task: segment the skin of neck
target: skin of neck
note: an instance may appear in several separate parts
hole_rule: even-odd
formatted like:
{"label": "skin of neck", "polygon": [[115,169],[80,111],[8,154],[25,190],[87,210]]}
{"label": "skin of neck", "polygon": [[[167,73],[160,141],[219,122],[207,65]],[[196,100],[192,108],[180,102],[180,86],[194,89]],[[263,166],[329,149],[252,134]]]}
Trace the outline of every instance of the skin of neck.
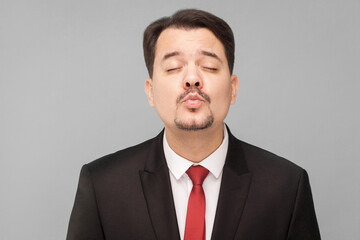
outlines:
{"label": "skin of neck", "polygon": [[186,159],[195,163],[199,163],[214,152],[221,144],[223,140],[224,123],[215,124],[215,122],[212,126],[206,129],[194,131],[190,131],[178,129],[177,127],[171,128],[165,126],[166,139],[171,149],[177,154]]}

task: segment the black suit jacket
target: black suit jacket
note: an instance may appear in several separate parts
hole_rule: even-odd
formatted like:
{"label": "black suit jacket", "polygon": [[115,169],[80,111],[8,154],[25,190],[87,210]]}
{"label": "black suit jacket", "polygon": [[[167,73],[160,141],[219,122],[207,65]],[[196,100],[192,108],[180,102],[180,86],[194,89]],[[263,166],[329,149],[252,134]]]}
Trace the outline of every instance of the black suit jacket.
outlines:
{"label": "black suit jacket", "polygon": [[[74,205],[69,224],[67,240],[123,240],[175,240],[180,239],[172,193],[168,169],[163,151],[163,132],[154,138],[138,145],[109,155],[85,165],[82,168]],[[212,235],[212,240],[226,240],[230,239],[251,240],[319,240],[320,236],[314,208],[308,176],[305,170],[286,160],[271,153],[236,139],[229,131],[229,148],[225,163],[215,220]]]}

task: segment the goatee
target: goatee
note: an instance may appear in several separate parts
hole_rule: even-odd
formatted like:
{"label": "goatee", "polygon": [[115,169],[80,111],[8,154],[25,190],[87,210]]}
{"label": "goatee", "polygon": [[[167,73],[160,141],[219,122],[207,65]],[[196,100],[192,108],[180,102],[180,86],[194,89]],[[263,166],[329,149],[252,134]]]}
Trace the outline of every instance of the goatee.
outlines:
{"label": "goatee", "polygon": [[214,120],[212,113],[210,113],[210,115],[201,123],[197,123],[194,121],[193,121],[189,123],[182,121],[177,118],[174,119],[175,124],[179,129],[189,131],[195,131],[202,130],[208,128],[213,124]]}

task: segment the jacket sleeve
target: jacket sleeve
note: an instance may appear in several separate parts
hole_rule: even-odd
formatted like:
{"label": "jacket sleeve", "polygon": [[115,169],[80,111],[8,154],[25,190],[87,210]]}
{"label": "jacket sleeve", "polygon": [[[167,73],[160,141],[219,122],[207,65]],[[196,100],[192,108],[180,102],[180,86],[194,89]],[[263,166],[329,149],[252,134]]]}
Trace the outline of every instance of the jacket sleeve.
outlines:
{"label": "jacket sleeve", "polygon": [[316,217],[312,195],[309,180],[309,178],[307,173],[304,169],[299,180],[298,188],[292,216],[288,232],[287,240],[319,240],[321,239],[318,225]]}
{"label": "jacket sleeve", "polygon": [[104,236],[99,215],[94,188],[90,173],[88,168],[85,164],[81,170],[77,191],[74,204],[70,218],[67,235],[67,240],[101,240],[105,239]]}

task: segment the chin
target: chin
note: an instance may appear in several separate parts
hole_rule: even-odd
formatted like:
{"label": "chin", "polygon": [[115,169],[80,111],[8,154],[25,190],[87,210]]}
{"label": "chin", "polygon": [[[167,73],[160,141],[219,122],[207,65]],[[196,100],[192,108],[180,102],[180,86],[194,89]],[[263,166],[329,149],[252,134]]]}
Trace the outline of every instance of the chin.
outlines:
{"label": "chin", "polygon": [[177,127],[178,128],[182,130],[191,131],[197,131],[206,129],[212,126],[213,122],[214,122],[214,118],[212,114],[210,114],[204,119],[200,121],[195,119],[189,120],[182,120],[178,118],[175,118],[174,122]]}

